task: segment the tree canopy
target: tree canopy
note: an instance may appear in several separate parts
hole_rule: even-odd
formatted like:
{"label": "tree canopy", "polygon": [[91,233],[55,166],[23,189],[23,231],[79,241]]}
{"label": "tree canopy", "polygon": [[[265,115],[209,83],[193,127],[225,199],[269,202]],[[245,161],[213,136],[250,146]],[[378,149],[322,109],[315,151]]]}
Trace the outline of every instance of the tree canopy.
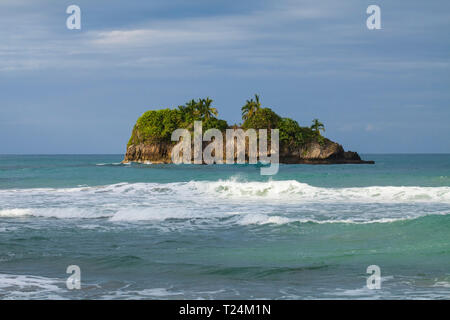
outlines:
{"label": "tree canopy", "polygon": [[317,118],[312,121],[312,125],[310,127],[311,129],[319,135],[320,135],[320,130],[325,131],[324,125],[323,125]]}
{"label": "tree canopy", "polygon": [[255,100],[251,99],[246,101],[246,104],[241,108],[242,114],[242,119],[245,120],[249,119],[250,118],[260,109],[261,105],[260,101],[259,100],[259,95],[255,94]]}
{"label": "tree canopy", "polygon": [[[208,97],[207,98],[193,99],[174,109],[169,109],[151,110],[144,113],[137,121],[133,129],[132,135],[127,145],[145,143],[159,142],[163,141],[170,142],[172,132],[179,128],[184,128],[193,131],[193,121],[202,121],[203,131],[214,128],[224,131],[228,128],[231,128],[226,121],[218,118],[218,113],[217,108],[213,106],[213,100]],[[289,118],[281,117],[270,108],[266,107],[262,107],[259,95],[255,94],[254,99],[247,100],[245,105],[241,108],[243,121],[242,129],[279,129],[280,135],[280,143],[291,146],[298,146],[315,140],[322,144],[324,139],[321,135],[320,131],[325,131],[324,126],[318,119],[314,119],[311,127],[301,127],[297,121]],[[233,128],[238,127],[234,124]]]}

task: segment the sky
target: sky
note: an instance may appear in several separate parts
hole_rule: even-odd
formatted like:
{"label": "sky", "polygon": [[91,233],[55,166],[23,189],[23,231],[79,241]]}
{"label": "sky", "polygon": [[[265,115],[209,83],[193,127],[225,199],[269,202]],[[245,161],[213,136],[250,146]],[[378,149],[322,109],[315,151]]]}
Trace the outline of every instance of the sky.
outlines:
{"label": "sky", "polygon": [[[219,117],[232,124],[241,122],[241,106],[257,92],[264,107],[270,107],[280,115],[293,118],[303,126],[309,126],[315,117],[325,124],[325,136],[342,144],[345,149],[365,153],[450,153],[450,2],[446,0],[424,1],[346,0],[272,0],[148,0],[96,0],[61,1],[41,0],[1,0],[0,8],[0,154],[85,154],[124,153],[134,124],[138,117],[147,110],[179,106],[192,98],[211,97],[219,111]],[[69,30],[66,26],[66,8],[73,3],[81,7],[81,30]],[[377,4],[381,10],[381,30],[369,30],[366,25],[368,5]]]}

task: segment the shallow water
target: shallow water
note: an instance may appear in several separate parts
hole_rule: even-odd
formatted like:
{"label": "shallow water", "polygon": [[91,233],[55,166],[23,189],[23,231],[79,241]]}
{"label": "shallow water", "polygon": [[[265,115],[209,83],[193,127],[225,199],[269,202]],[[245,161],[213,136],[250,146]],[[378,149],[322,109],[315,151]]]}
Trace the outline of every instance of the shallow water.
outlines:
{"label": "shallow water", "polygon": [[[283,299],[388,298],[450,298],[450,155],[363,155],[365,159],[376,160],[376,165],[281,165],[279,173],[272,177],[260,176],[258,166],[244,165],[193,166],[121,164],[122,155],[74,155],[68,156],[0,156],[0,299],[24,298],[113,299],[153,298],[161,299],[200,298],[242,299],[265,298]],[[382,282],[380,291],[366,288],[366,267],[377,264],[381,268]],[[79,265],[82,273],[81,290],[68,290],[66,268],[70,265]]]}

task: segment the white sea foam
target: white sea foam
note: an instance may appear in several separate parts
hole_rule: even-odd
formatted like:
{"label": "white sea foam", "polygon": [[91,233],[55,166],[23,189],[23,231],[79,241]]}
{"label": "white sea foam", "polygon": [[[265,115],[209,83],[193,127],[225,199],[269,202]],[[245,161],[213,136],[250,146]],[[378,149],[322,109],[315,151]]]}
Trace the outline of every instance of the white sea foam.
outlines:
{"label": "white sea foam", "polygon": [[65,281],[58,279],[27,275],[0,274],[0,299],[62,299],[61,295],[64,291]]}
{"label": "white sea foam", "polygon": [[[312,215],[289,213],[283,215],[271,213],[269,214],[263,214],[247,212],[237,213],[232,213],[220,211],[214,211],[206,209],[202,210],[192,210],[180,208],[172,209],[157,207],[150,208],[138,207],[132,207],[125,209],[120,209],[114,212],[108,214],[104,213],[100,213],[94,209],[90,210],[73,208],[47,209],[26,209],[27,216],[34,217],[66,219],[93,219],[106,218],[112,222],[120,222],[147,221],[156,223],[169,221],[183,223],[183,221],[195,221],[199,222],[203,220],[214,226],[218,226],[222,224],[255,225],[282,225],[292,223],[333,224],[376,224],[391,223],[416,219],[430,214],[424,213],[419,213],[414,215],[395,217],[382,217],[371,213],[367,214],[363,212],[347,217],[341,212],[334,212],[328,215]],[[95,229],[100,227],[97,225],[87,224],[83,224],[78,226],[83,229]],[[0,228],[0,232],[12,231],[9,228],[4,230]],[[430,213],[433,215],[444,215],[444,213]],[[393,215],[389,212],[384,215]]]}
{"label": "white sea foam", "polygon": [[260,225],[265,224],[284,224],[295,221],[294,219],[290,219],[285,217],[277,216],[270,216],[263,214],[246,214],[248,215],[243,215],[243,216],[238,222],[238,223],[243,225],[260,224]]}
{"label": "white sea foam", "polygon": [[293,180],[283,181],[247,182],[231,179],[223,181],[197,181],[173,183],[122,183],[92,187],[82,186],[74,188],[0,190],[0,217],[25,217],[29,216],[67,219],[71,218],[84,219],[106,218],[113,222],[126,221],[166,221],[172,219],[210,219],[217,223],[234,223],[242,225],[286,224],[295,222],[306,223],[353,223],[357,224],[372,223],[387,223],[416,218],[427,215],[443,215],[450,214],[450,187],[404,187],[382,186],[351,188],[328,188],[316,187]]}
{"label": "white sea foam", "polygon": [[17,209],[8,209],[0,210],[0,217],[19,217],[29,215],[31,215],[31,209],[21,209],[15,208]]}
{"label": "white sea foam", "polygon": [[[200,211],[196,211],[183,208],[147,208],[143,207],[139,208],[135,208],[131,208],[123,209],[118,210],[112,217],[111,215],[110,221],[140,221],[144,220],[163,221],[169,219],[188,219],[205,217]],[[211,218],[213,214],[208,214],[206,217],[210,218]]]}
{"label": "white sea foam", "polygon": [[435,287],[439,287],[450,288],[450,282],[438,282],[433,285]]}
{"label": "white sea foam", "polygon": [[347,219],[327,219],[321,220],[315,219],[293,218],[289,218],[278,216],[272,216],[261,214],[249,214],[244,216],[237,222],[242,225],[249,225],[256,224],[260,225],[267,224],[277,224],[279,225],[296,222],[301,223],[326,224],[363,224],[386,223],[392,223],[392,222],[409,220],[415,218],[384,218],[368,220],[351,218]]}
{"label": "white sea foam", "polygon": [[95,164],[98,166],[120,166],[124,164],[120,162],[118,163],[101,163]]}
{"label": "white sea foam", "polygon": [[16,209],[12,209],[0,210],[0,217],[19,217],[30,216],[52,218],[95,218],[108,217],[111,215],[95,213],[95,210],[91,210],[72,207],[73,208],[38,208]]}
{"label": "white sea foam", "polygon": [[174,193],[180,196],[211,196],[216,197],[246,199],[250,200],[255,199],[288,200],[302,202],[306,201],[323,202],[390,202],[394,203],[405,202],[431,202],[450,203],[450,187],[389,186],[379,186],[344,188],[330,188],[316,187],[293,180],[258,182],[242,182],[231,179],[220,181],[195,181],[175,183],[121,183],[103,186],[91,187],[63,188],[54,189],[48,188],[36,189],[0,190],[0,194],[38,194],[77,193],[81,192],[92,194],[99,193],[120,194],[118,193],[137,194]]}
{"label": "white sea foam", "polygon": [[205,193],[234,198],[258,198],[279,199],[295,201],[342,202],[439,202],[450,203],[450,187],[415,187],[381,186],[350,188],[324,188],[311,186],[294,180],[280,181],[256,182],[241,182],[233,180],[225,180],[227,181],[207,182],[189,182],[194,188]]}
{"label": "white sea foam", "polygon": [[105,295],[100,298],[109,300],[116,299],[146,299],[150,298],[157,299],[170,297],[174,296],[178,296],[182,297],[184,292],[176,292],[170,291],[165,288],[148,288],[150,289],[134,290],[118,290],[111,294]]}

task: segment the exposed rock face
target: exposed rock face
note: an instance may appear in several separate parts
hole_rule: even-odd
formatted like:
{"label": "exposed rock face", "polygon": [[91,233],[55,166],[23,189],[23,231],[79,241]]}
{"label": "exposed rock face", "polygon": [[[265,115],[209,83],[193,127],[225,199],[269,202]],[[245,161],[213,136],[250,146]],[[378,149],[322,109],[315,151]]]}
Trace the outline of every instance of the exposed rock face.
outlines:
{"label": "exposed rock face", "polygon": [[299,148],[282,148],[280,152],[280,163],[289,163],[293,164],[297,163],[314,164],[340,164],[349,163],[372,164],[375,162],[361,160],[360,156],[355,152],[349,151],[345,151],[341,145],[325,138],[323,143],[313,142]]}
{"label": "exposed rock face", "polygon": [[[349,151],[345,151],[341,145],[325,138],[323,143],[313,142],[298,148],[280,145],[280,153],[279,162],[289,164],[343,164],[347,163],[362,164],[372,164],[375,162],[361,160],[360,156],[355,152]],[[160,142],[158,143],[131,145],[128,148],[123,162],[130,162],[171,163],[171,152],[175,144],[166,142]],[[208,144],[205,142],[203,148]]]}
{"label": "exposed rock face", "polygon": [[124,161],[125,163],[130,162],[140,162],[163,163],[171,163],[171,152],[174,145],[170,143],[163,142],[159,143],[131,145],[127,149]]}

